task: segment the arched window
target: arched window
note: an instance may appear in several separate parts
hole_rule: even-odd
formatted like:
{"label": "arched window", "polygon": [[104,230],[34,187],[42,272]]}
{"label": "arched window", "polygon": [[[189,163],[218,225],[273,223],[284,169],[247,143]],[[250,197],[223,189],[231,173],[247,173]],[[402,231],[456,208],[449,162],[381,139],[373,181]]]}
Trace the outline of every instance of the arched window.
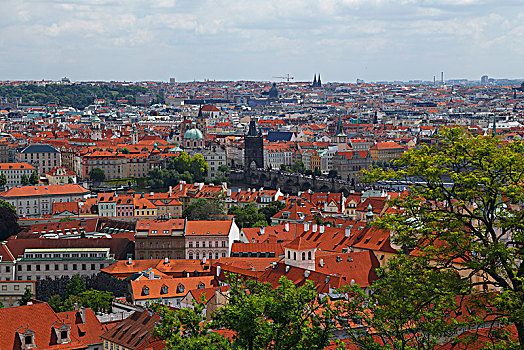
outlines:
{"label": "arched window", "polygon": [[302,252],[302,260],[305,260],[306,255],[305,252]]}
{"label": "arched window", "polygon": [[296,252],[294,252],[294,256],[293,260],[297,260]]}
{"label": "arched window", "polygon": [[289,250],[288,252],[287,256],[288,254],[287,258],[290,259],[291,259],[290,252]]}
{"label": "arched window", "polygon": [[312,255],[311,252],[312,251],[308,252],[308,260],[311,260],[312,259]]}

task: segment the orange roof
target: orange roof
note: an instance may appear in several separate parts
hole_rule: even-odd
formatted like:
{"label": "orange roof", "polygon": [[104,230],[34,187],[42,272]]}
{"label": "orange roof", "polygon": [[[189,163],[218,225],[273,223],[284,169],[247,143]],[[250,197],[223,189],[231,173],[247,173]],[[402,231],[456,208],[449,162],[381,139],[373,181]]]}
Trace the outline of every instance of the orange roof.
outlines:
{"label": "orange roof", "polygon": [[223,235],[227,236],[231,228],[233,221],[231,220],[226,220],[208,221],[203,220],[199,221],[188,221],[186,229],[186,236],[201,235]]}
{"label": "orange roof", "polygon": [[77,184],[63,184],[61,185],[40,185],[28,186],[14,187],[5,192],[1,193],[0,197],[5,198],[19,197],[38,196],[65,195],[74,195],[76,194],[81,195],[88,194],[90,191]]}

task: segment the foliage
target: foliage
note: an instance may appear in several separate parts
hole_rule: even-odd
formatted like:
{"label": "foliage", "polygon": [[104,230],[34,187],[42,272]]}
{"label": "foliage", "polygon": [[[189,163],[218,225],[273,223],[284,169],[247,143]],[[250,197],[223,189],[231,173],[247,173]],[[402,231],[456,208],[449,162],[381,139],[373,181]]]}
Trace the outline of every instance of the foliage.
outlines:
{"label": "foliage", "polygon": [[22,186],[26,186],[30,184],[29,178],[28,178],[26,174],[23,174],[21,178],[21,184]]}
{"label": "foliage", "polygon": [[155,339],[164,340],[166,350],[199,350],[203,349],[214,350],[222,350],[231,349],[231,341],[215,332],[211,331],[211,323],[205,322],[205,318],[203,312],[205,305],[205,300],[199,303],[193,300],[193,308],[188,308],[178,309],[174,311],[166,306],[161,304],[153,304],[152,308],[160,315],[162,322],[156,325],[152,333]]}
{"label": "foliage", "polygon": [[266,222],[271,223],[271,217],[273,216],[282,210],[286,206],[284,202],[278,201],[272,201],[272,202],[265,206],[259,209],[259,212],[263,214],[265,216]]}
{"label": "foliage", "polygon": [[186,152],[181,152],[180,154],[172,158],[168,161],[165,169],[154,168],[148,172],[148,185],[153,189],[166,188],[179,183],[181,180],[187,183],[202,182],[207,174],[209,166],[201,154],[195,154],[192,158]]}
{"label": "foliage", "polygon": [[37,173],[35,172],[37,171],[33,171],[29,178],[29,180],[30,184],[35,185],[39,183],[39,177]]}
{"label": "foliage", "polygon": [[304,174],[306,171],[306,169],[304,163],[300,161],[298,161],[291,165],[291,170],[296,173]]}
{"label": "foliage", "polygon": [[313,282],[308,280],[304,285],[297,287],[284,276],[280,278],[278,288],[274,289],[270,284],[263,284],[251,279],[243,280],[231,275],[228,303],[212,315],[213,321],[216,326],[225,328],[234,331],[233,348],[240,349],[323,349],[328,343],[331,337],[331,324],[321,311],[322,305],[317,302],[317,294]]}
{"label": "foliage", "polygon": [[334,178],[334,179],[338,178],[338,171],[335,169],[331,169],[328,174],[328,178]]}
{"label": "foliage", "polygon": [[72,177],[68,177],[68,184],[73,184],[74,182],[73,178]]}
{"label": "foliage", "polygon": [[253,227],[268,226],[264,214],[259,212],[259,210],[253,205],[251,204],[244,207],[236,206],[231,207],[228,212],[229,215],[235,215],[235,221],[240,228],[249,227]]}
{"label": "foliage", "polygon": [[19,232],[18,217],[15,207],[4,200],[0,200],[0,241],[6,239],[11,236]]}
{"label": "foliage", "polygon": [[429,147],[425,145],[406,153],[393,164],[397,170],[375,168],[365,173],[365,181],[372,182],[385,180],[394,181],[406,180],[411,183],[409,195],[393,200],[390,205],[402,209],[396,214],[382,218],[379,224],[395,233],[391,239],[406,251],[417,250],[418,254],[432,261],[435,267],[452,269],[460,273],[464,281],[468,281],[471,287],[500,290],[492,302],[498,318],[504,317],[516,327],[520,343],[524,345],[524,266],[521,259],[524,245],[524,212],[521,208],[524,198],[524,190],[522,182],[524,175],[524,144],[519,141],[504,143],[492,136],[473,136],[458,127],[439,132],[437,145]]}
{"label": "foliage", "polygon": [[70,311],[74,310],[76,306],[82,306],[87,308],[91,308],[94,312],[102,312],[110,310],[112,305],[113,295],[111,292],[92,289],[87,290],[85,279],[82,279],[77,273],[67,284],[65,290],[65,294],[63,297],[58,294],[52,295],[49,301],[49,305],[57,312]]}
{"label": "foliage", "polygon": [[0,95],[9,98],[22,98],[22,105],[36,105],[59,104],[66,106],[71,106],[75,108],[82,109],[93,103],[95,98],[103,98],[109,103],[114,103],[119,99],[128,99],[130,104],[134,104],[135,100],[135,95],[139,93],[144,93],[148,91],[146,88],[138,86],[105,84],[96,85],[78,84],[67,85],[57,84],[47,84],[43,86],[31,84],[22,84],[20,85],[8,85],[0,86]]}
{"label": "foliage", "polygon": [[187,218],[190,220],[208,220],[212,218],[212,216],[220,216],[225,214],[225,211],[223,207],[223,203],[218,199],[209,199],[199,198],[193,201],[192,201],[190,205],[183,211],[182,216]]}
{"label": "foliage", "polygon": [[20,306],[24,305],[28,305],[26,304],[30,301],[29,300],[33,298],[33,294],[29,288],[26,288],[24,293],[22,296],[18,301]]}
{"label": "foliage", "polygon": [[[361,349],[434,349],[440,338],[444,338],[458,328],[476,323],[476,319],[466,317],[450,321],[450,312],[459,308],[461,299],[457,296],[469,291],[469,286],[452,270],[441,271],[430,266],[429,261],[421,257],[398,255],[390,260],[387,266],[377,269],[379,279],[373,283],[368,292],[357,285],[343,287],[340,293],[348,293],[348,300],[335,301],[334,316],[343,326],[347,327],[351,342]],[[378,344],[372,334],[368,333],[365,327],[369,327],[381,336],[383,344]],[[365,326],[359,329],[350,324]]]}
{"label": "foliage", "polygon": [[320,169],[319,168],[315,168],[313,171],[313,175],[318,177],[323,175],[322,174],[322,173]]}
{"label": "foliage", "polygon": [[[54,298],[56,299],[55,295],[59,295],[60,301],[67,299],[69,293],[67,292],[68,288],[80,294],[85,291],[92,289],[100,291],[107,291],[117,297],[125,297],[128,293],[128,282],[124,281],[103,273],[100,273],[92,276],[78,276],[76,277],[85,283],[76,282],[72,285],[68,286],[75,277],[64,276],[57,279],[46,278],[46,279],[37,280],[36,285],[36,296],[38,300],[49,301]],[[81,286],[73,288],[74,285]]]}
{"label": "foliage", "polygon": [[122,154],[129,154],[130,152],[131,151],[127,148],[123,148],[122,150]]}
{"label": "foliage", "polygon": [[0,187],[2,187],[2,189],[5,185],[6,187],[7,182],[7,178],[5,174],[6,173],[2,173],[1,175],[0,173]]}
{"label": "foliage", "polygon": [[89,171],[89,176],[90,180],[94,182],[99,183],[105,180],[106,176],[103,170],[99,168],[92,168],[90,172]]}
{"label": "foliage", "polygon": [[0,309],[4,308],[4,304],[0,301]]}
{"label": "foliage", "polygon": [[226,174],[230,173],[230,171],[227,165],[223,164],[219,166],[217,170],[225,175]]}

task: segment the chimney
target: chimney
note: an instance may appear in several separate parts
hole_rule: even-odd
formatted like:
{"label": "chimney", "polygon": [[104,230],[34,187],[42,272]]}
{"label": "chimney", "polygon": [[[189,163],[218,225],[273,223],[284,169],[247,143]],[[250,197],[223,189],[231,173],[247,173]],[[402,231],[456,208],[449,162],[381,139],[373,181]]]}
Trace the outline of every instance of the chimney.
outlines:
{"label": "chimney", "polygon": [[287,222],[286,221],[284,231],[287,232],[289,232],[289,223]]}
{"label": "chimney", "polygon": [[226,192],[227,197],[231,197],[232,192],[230,188],[228,188]]}
{"label": "chimney", "polygon": [[221,267],[219,264],[216,268],[216,276],[219,277],[221,272]]}
{"label": "chimney", "polygon": [[169,261],[168,257],[165,257],[164,262],[164,264],[168,264],[169,262]]}
{"label": "chimney", "polygon": [[309,223],[304,223],[304,232],[308,232],[309,231],[310,227]]}
{"label": "chimney", "polygon": [[79,315],[81,319],[82,323],[86,324],[85,323],[85,306],[84,308],[83,306],[79,308]]}
{"label": "chimney", "polygon": [[128,259],[128,265],[132,265],[132,259],[130,256]]}
{"label": "chimney", "polygon": [[169,195],[171,198],[172,194],[172,186],[169,186]]}
{"label": "chimney", "polygon": [[154,280],[154,273],[151,269],[148,274],[148,279],[150,280]]}
{"label": "chimney", "polygon": [[324,225],[320,225],[319,230],[320,233],[324,233],[325,230],[325,226]]}
{"label": "chimney", "polygon": [[345,230],[345,237],[350,237],[351,233],[351,229],[350,227],[346,227]]}
{"label": "chimney", "polygon": [[265,228],[266,227],[262,226],[260,228],[260,235],[264,235],[265,233]]}
{"label": "chimney", "polygon": [[312,227],[312,231],[313,233],[317,232],[317,224],[313,224]]}
{"label": "chimney", "polygon": [[206,260],[207,261],[206,257],[203,257],[202,263],[205,264],[206,264]]}
{"label": "chimney", "polygon": [[326,266],[325,265],[324,260],[321,258],[319,262],[319,266],[322,267]]}

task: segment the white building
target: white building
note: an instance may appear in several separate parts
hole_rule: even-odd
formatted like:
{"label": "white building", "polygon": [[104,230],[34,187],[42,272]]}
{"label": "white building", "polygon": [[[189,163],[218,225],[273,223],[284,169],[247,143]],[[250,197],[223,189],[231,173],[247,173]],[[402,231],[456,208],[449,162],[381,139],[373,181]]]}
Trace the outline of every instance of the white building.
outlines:
{"label": "white building", "polygon": [[27,163],[0,163],[0,174],[5,174],[7,179],[6,186],[11,187],[20,185],[24,174],[28,179],[34,171],[36,171],[35,167]]}
{"label": "white building", "polygon": [[185,236],[186,254],[186,259],[201,259],[205,258],[212,259],[217,259],[221,257],[230,257],[232,243],[240,238],[240,231],[234,220],[218,220],[216,221],[187,221]]}
{"label": "white building", "polygon": [[63,185],[40,185],[22,186],[14,187],[5,192],[0,195],[0,199],[4,200],[15,207],[19,216],[30,217],[40,217],[44,215],[51,215],[52,211],[53,203],[58,202],[72,202],[76,200],[87,198],[90,192],[82,186],[75,184],[65,184]]}

